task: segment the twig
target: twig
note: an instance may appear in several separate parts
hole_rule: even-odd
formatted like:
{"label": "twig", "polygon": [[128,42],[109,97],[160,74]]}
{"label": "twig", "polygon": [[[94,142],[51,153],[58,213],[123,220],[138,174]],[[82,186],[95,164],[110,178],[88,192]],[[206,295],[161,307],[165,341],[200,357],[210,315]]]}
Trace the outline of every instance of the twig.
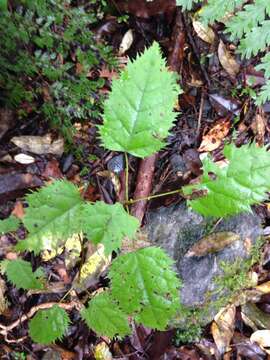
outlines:
{"label": "twig", "polygon": [[63,303],[53,302],[45,303],[32,307],[28,313],[23,315],[22,317],[16,320],[12,323],[9,325],[2,325],[0,322],[0,334],[4,336],[6,341],[6,342],[10,342],[23,341],[25,337],[16,340],[11,340],[7,339],[7,334],[16,327],[32,317],[38,310],[47,309],[51,308],[55,305],[57,305],[62,308],[66,310],[70,310],[74,308],[74,307],[78,309],[81,308],[81,303],[80,305],[77,301],[73,301],[69,303]]}
{"label": "twig", "polygon": [[201,94],[200,107],[198,117],[197,127],[196,132],[196,139],[197,145],[198,147],[199,134],[200,136],[201,123],[203,111],[205,99],[205,94],[203,88]]}

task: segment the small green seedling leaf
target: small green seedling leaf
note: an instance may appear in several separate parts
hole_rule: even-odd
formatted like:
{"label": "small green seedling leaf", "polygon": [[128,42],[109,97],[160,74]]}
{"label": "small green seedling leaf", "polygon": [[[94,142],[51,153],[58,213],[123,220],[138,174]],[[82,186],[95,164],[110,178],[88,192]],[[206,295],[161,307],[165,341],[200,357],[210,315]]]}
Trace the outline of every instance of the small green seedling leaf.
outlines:
{"label": "small green seedling leaf", "polygon": [[30,320],[29,325],[29,332],[31,337],[34,342],[41,344],[45,344],[45,345],[53,343],[57,340],[61,340],[63,337],[69,325],[70,321],[69,317],[65,310],[55,304],[52,308],[44,310],[39,310],[34,317]]}
{"label": "small green seedling leaf", "polygon": [[115,251],[121,247],[121,242],[125,236],[133,238],[139,226],[139,221],[134,217],[128,214],[120,203],[117,203],[113,205],[108,205],[101,201],[94,204],[86,204],[83,213],[83,229],[90,241],[91,241],[95,244],[102,243],[105,248],[105,255],[110,254],[114,249]]}
{"label": "small green seedling leaf", "polygon": [[33,251],[37,254],[44,250],[56,250],[59,246],[63,245],[66,240],[75,233],[81,232],[81,219],[80,212],[83,202],[78,189],[75,185],[67,181],[55,181],[55,182],[42,188],[38,191],[34,192],[26,197],[29,206],[26,210],[23,222],[29,233],[28,237],[18,243],[16,249],[20,251],[28,250]]}
{"label": "small green seedling leaf", "polygon": [[10,216],[9,218],[2,220],[0,220],[0,234],[4,234],[9,232],[16,231],[18,228],[20,224],[20,220],[14,216]]}
{"label": "small green seedling leaf", "polygon": [[43,289],[44,274],[41,268],[38,268],[34,273],[30,263],[21,259],[17,259],[15,260],[4,260],[1,265],[2,270],[6,275],[9,281],[14,284],[17,288],[28,289]]}
{"label": "small green seedling leaf", "polygon": [[114,302],[108,292],[104,292],[97,295],[88,303],[88,307],[82,310],[81,313],[82,318],[85,320],[89,328],[93,330],[99,335],[104,335],[110,337],[118,336],[122,337],[126,335],[130,334],[130,329],[128,321],[127,315],[119,309],[116,302]]}
{"label": "small green seedling leaf", "polygon": [[146,157],[160,150],[165,144],[164,139],[167,137],[175,119],[176,115],[173,111],[180,90],[177,84],[175,74],[167,70],[164,60],[161,55],[160,49],[158,44],[154,43],[151,47],[145,50],[143,54],[137,57],[134,61],[130,61],[125,69],[121,74],[119,79],[112,80],[112,90],[107,101],[105,102],[104,115],[104,123],[100,128],[100,133],[103,144],[105,148],[110,150],[127,152],[135,156],[142,158]]}
{"label": "small green seedling leaf", "polygon": [[223,217],[243,212],[251,212],[251,205],[259,203],[263,201],[267,198],[267,193],[270,189],[269,176],[270,178],[270,154],[265,147],[260,148],[253,143],[250,145],[245,145],[239,148],[232,144],[224,146],[224,156],[229,160],[229,164],[222,168],[218,167],[213,161],[207,158],[203,161],[203,174],[201,183],[185,187],[183,190],[186,195],[192,194],[193,190],[206,192],[206,196],[196,199],[188,202],[194,210],[205,216],[210,216]]}
{"label": "small green seedling leaf", "polygon": [[175,272],[172,270],[173,260],[167,256],[162,249],[154,247],[139,249],[135,252],[126,254],[118,257],[112,264],[109,274],[111,281],[111,292],[114,299],[119,303],[119,307],[126,313],[134,316],[136,321],[146,326],[160,330],[164,330],[179,308],[180,304],[179,295],[180,283]]}

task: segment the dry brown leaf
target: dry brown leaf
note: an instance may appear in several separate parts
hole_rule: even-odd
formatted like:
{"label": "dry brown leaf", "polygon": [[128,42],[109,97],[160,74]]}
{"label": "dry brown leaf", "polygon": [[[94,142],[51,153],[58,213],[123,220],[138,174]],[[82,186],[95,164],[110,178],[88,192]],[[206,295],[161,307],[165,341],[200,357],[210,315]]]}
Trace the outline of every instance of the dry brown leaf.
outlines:
{"label": "dry brown leaf", "polygon": [[259,111],[258,111],[255,117],[252,122],[251,126],[252,130],[255,135],[256,139],[256,143],[260,146],[263,146],[264,144],[264,137],[266,129],[267,123],[267,121],[265,117],[265,113],[261,110]]}
{"label": "dry brown leaf", "polygon": [[23,203],[21,201],[17,201],[14,208],[12,212],[12,215],[16,216],[17,218],[21,219],[23,218],[25,213],[24,210]]}
{"label": "dry brown leaf", "polygon": [[47,134],[43,136],[23,136],[13,137],[11,140],[15,145],[22,149],[22,150],[31,152],[35,154],[41,155],[44,154],[54,154],[60,156],[63,154],[64,150],[64,140],[65,139],[61,138],[54,140],[52,139],[50,134]]}
{"label": "dry brown leaf", "polygon": [[189,250],[185,256],[187,257],[198,256],[196,257],[202,256],[222,250],[222,249],[236,241],[240,240],[240,236],[237,234],[233,232],[217,232],[204,237],[200,240]]}
{"label": "dry brown leaf", "polygon": [[257,330],[251,335],[250,339],[252,342],[256,342],[258,344],[262,347],[265,348],[270,347],[270,330]]}
{"label": "dry brown leaf", "polygon": [[0,315],[4,313],[8,306],[7,307],[7,302],[4,295],[6,291],[6,286],[4,281],[0,276]]}
{"label": "dry brown leaf", "polygon": [[227,117],[221,119],[216,122],[209,132],[204,135],[202,141],[198,150],[200,152],[210,152],[218,148],[221,144],[224,139],[228,134],[230,130],[230,119]]}
{"label": "dry brown leaf", "polygon": [[226,352],[230,350],[229,346],[234,333],[235,319],[236,309],[235,305],[229,305],[228,307],[221,309],[219,313],[215,316],[215,320],[213,322],[211,326],[211,331],[216,345],[220,354],[222,355]]}
{"label": "dry brown leaf", "polygon": [[230,76],[235,77],[238,73],[240,69],[240,67],[238,63],[237,63],[235,59],[227,49],[224,43],[223,43],[221,39],[218,48],[218,54],[219,60],[222,66]]}
{"label": "dry brown leaf", "polygon": [[102,177],[109,178],[111,181],[114,187],[114,189],[117,195],[118,196],[121,190],[121,183],[117,175],[113,172],[108,170],[103,170],[105,171],[101,171],[97,172],[97,175]]}
{"label": "dry brown leaf", "polygon": [[215,34],[213,30],[209,26],[205,25],[199,21],[195,20],[192,21],[192,22],[194,30],[199,37],[200,38],[204,41],[210,44],[212,44],[215,40]]}

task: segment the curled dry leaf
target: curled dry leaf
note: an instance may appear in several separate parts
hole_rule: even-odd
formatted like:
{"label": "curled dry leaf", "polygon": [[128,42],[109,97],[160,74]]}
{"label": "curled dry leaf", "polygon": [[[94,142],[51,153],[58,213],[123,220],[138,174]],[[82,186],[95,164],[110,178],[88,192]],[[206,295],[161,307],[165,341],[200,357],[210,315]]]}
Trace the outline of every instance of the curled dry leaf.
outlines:
{"label": "curled dry leaf", "polygon": [[212,45],[215,40],[215,34],[211,27],[208,26],[204,24],[199,21],[195,20],[192,21],[193,27],[197,35],[204,41]]}
{"label": "curled dry leaf", "polygon": [[122,39],[121,43],[119,47],[119,55],[123,55],[126,51],[128,51],[131,46],[133,42],[134,37],[133,36],[133,32],[130,28],[124,35]]}
{"label": "curled dry leaf", "polygon": [[32,152],[32,153],[40,155],[45,154],[54,154],[60,156],[63,154],[64,150],[64,140],[63,138],[59,138],[55,140],[53,140],[50,134],[47,134],[43,136],[23,136],[13,137],[11,140],[14,144],[23,150],[26,151]]}
{"label": "curled dry leaf", "polygon": [[227,307],[221,309],[219,313],[215,316],[215,320],[213,322],[211,326],[211,331],[216,345],[220,354],[222,355],[226,352],[230,350],[229,346],[234,333],[235,319],[236,309],[235,305],[230,305]]}
{"label": "curled dry leaf", "polygon": [[204,256],[210,253],[214,253],[221,250],[234,242],[240,240],[240,236],[237,234],[233,232],[217,232],[204,237],[200,240],[189,250],[185,256],[187,257],[198,256],[196,257],[203,256]]}
{"label": "curled dry leaf", "polygon": [[230,130],[230,120],[227,116],[227,118],[223,118],[218,120],[215,125],[211,128],[211,130],[204,135],[200,146],[198,150],[200,152],[210,152],[218,148],[221,144],[224,139],[228,134]]}
{"label": "curled dry leaf", "polygon": [[225,70],[230,76],[235,77],[238,73],[240,69],[240,67],[238,63],[237,63],[235,59],[227,49],[224,43],[223,43],[221,39],[218,48],[218,54],[219,60],[222,66]]}
{"label": "curled dry leaf", "polygon": [[250,339],[252,342],[256,342],[258,344],[262,347],[265,348],[270,347],[270,330],[257,330],[251,335]]}

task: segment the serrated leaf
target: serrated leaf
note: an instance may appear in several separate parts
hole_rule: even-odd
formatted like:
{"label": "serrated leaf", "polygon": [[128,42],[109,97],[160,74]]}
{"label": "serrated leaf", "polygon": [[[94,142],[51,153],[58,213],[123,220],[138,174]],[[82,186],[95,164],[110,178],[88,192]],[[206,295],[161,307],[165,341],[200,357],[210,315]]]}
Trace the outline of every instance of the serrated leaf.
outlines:
{"label": "serrated leaf", "polygon": [[245,145],[239,148],[232,144],[225,146],[224,151],[225,157],[229,160],[229,164],[225,168],[220,168],[207,157],[203,162],[203,176],[200,184],[192,185],[182,188],[185,194],[191,194],[193,190],[202,190],[207,192],[206,196],[194,200],[188,201],[193,209],[203,215],[208,216],[224,217],[242,212],[247,212],[251,211],[250,206],[260,202],[267,198],[266,192],[270,190],[270,184],[268,180],[270,175],[270,153],[266,151],[266,148],[259,148],[253,143],[250,145]]}
{"label": "serrated leaf", "polygon": [[26,209],[23,223],[29,233],[27,238],[19,242],[16,247],[17,250],[22,251],[26,250],[33,251],[37,254],[43,250],[56,250],[59,246],[63,245],[66,240],[75,233],[81,232],[81,218],[80,213],[83,202],[78,189],[75,185],[67,181],[55,181],[55,182],[42,188],[38,191],[32,193],[25,198],[30,206]]}
{"label": "serrated leaf", "polygon": [[111,338],[117,335],[122,337],[126,335],[130,334],[130,328],[128,322],[127,315],[118,308],[117,303],[114,302],[108,292],[104,292],[97,295],[88,303],[88,307],[82,310],[81,313],[82,318],[85,320],[90,329],[92,329],[99,335],[103,335],[107,336]]}
{"label": "serrated leaf", "polygon": [[13,283],[18,289],[22,288],[23,289],[43,289],[43,284],[42,280],[44,280],[44,274],[41,268],[38,268],[34,273],[30,263],[21,259],[17,259],[15,260],[5,260],[3,265],[1,267],[4,271],[9,281]]}
{"label": "serrated leaf", "polygon": [[102,141],[105,148],[116,151],[124,151],[141,158],[149,156],[162,148],[165,144],[164,139],[169,135],[169,129],[172,127],[176,114],[172,111],[180,91],[176,82],[176,76],[166,68],[165,61],[161,55],[159,45],[155,42],[151,47],[145,50],[143,54],[137,57],[134,61],[130,61],[125,69],[121,74],[119,79],[114,79],[112,83],[112,89],[108,99],[105,103],[104,114],[104,124],[99,128]]}
{"label": "serrated leaf", "polygon": [[172,268],[173,262],[162,249],[154,247],[141,249],[118,257],[112,264],[109,274],[111,281],[111,292],[114,299],[118,302],[120,307],[124,312],[135,316],[136,321],[146,326],[160,330],[164,330],[179,308],[180,304],[179,295],[180,282]]}
{"label": "serrated leaf", "polygon": [[184,10],[191,10],[193,5],[196,3],[197,3],[201,0],[176,0],[176,5],[178,6],[182,6]]}
{"label": "serrated leaf", "polygon": [[20,220],[14,216],[10,216],[9,218],[2,220],[0,220],[0,234],[4,234],[9,232],[16,231],[18,228],[20,224]]}
{"label": "serrated leaf", "polygon": [[133,238],[139,226],[139,221],[134,217],[128,214],[120,203],[112,205],[104,204],[106,203],[100,201],[93,204],[86,204],[83,213],[83,229],[89,240],[95,244],[102,243],[105,248],[105,255],[107,255],[121,247],[121,242],[125,236]]}
{"label": "serrated leaf", "polygon": [[49,344],[54,343],[57,339],[61,340],[63,337],[67,329],[70,322],[68,315],[65,310],[56,305],[55,304],[52,308],[44,310],[39,310],[34,317],[30,320],[29,325],[29,332],[31,337],[34,342],[41,344]]}

